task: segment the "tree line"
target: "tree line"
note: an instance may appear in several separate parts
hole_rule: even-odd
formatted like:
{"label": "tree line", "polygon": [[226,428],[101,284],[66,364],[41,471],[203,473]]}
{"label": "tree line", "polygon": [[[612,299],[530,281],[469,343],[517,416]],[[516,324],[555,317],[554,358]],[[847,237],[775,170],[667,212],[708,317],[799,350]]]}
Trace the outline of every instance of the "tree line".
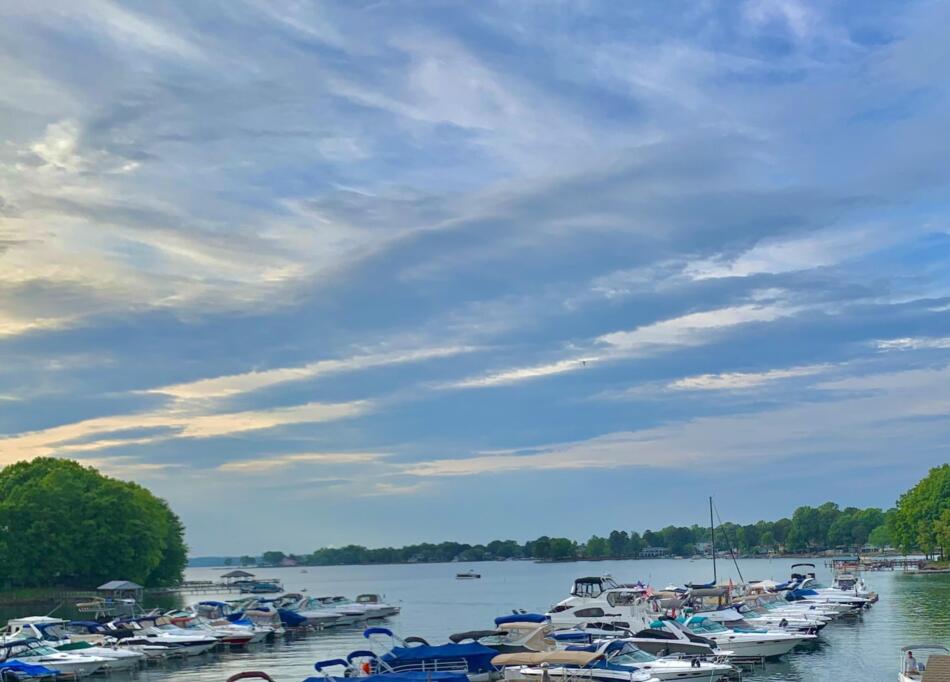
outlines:
{"label": "tree line", "polygon": [[[275,551],[267,551],[260,557],[241,556],[240,562],[245,565],[256,563],[277,565],[288,560],[300,565],[333,565],[530,559],[546,561],[585,559],[633,559],[656,555],[659,550],[672,556],[689,556],[708,553],[712,550],[710,528],[701,525],[669,526],[661,529],[642,531],[614,530],[605,536],[593,536],[583,543],[569,538],[544,536],[523,543],[513,540],[495,540],[486,544],[469,544],[457,542],[425,543],[396,547],[369,548],[359,545],[318,549],[309,554],[296,555]],[[892,543],[887,517],[894,513],[875,508],[841,507],[829,501],[819,507],[801,506],[788,518],[745,525],[724,523],[716,527],[716,552],[735,551],[741,555],[752,556],[779,552],[800,553],[829,549],[856,550],[870,545],[881,549]]]}
{"label": "tree line", "polygon": [[0,470],[0,588],[61,587],[92,588],[112,579],[131,580],[143,585],[173,585],[181,582],[187,558],[183,524],[166,503],[139,485],[103,476],[92,467],[84,467],[73,461],[51,458],[39,458],[26,462],[15,463]]}
{"label": "tree line", "polygon": [[[950,463],[931,469],[927,476],[900,497],[893,509],[844,507],[828,502],[817,507],[805,506],[797,508],[790,518],[746,524],[722,523],[716,529],[716,551],[752,556],[774,553],[812,553],[827,550],[853,552],[865,549],[898,549],[905,553],[922,553],[930,557],[946,557],[950,551]],[[606,536],[593,536],[583,543],[564,537],[543,536],[523,543],[513,540],[495,540],[486,544],[469,544],[456,542],[424,543],[398,547],[369,548],[358,545],[319,549],[309,554],[294,555],[276,551],[265,552],[261,557],[243,556],[238,561],[243,565],[263,564],[277,565],[288,560],[299,565],[334,565],[529,559],[548,561],[587,559],[633,559],[654,555],[659,547],[671,556],[688,556],[711,553],[710,528],[698,525],[671,526],[657,530],[636,531],[614,530]]]}

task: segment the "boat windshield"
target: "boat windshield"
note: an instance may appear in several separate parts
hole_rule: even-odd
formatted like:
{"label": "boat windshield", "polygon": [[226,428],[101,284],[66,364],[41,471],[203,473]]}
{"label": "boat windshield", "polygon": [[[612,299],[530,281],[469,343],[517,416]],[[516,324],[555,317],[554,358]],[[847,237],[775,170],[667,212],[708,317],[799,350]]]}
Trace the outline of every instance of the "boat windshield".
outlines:
{"label": "boat windshield", "polygon": [[695,632],[718,633],[727,631],[727,628],[716,622],[708,619],[697,622],[690,622],[688,625],[691,630]]}
{"label": "boat windshield", "polygon": [[68,638],[68,633],[62,625],[58,624],[50,624],[39,628],[43,635],[43,639],[57,641]]}
{"label": "boat windshield", "polygon": [[632,645],[628,644],[616,654],[610,658],[610,663],[621,664],[626,664],[630,665],[655,661],[656,657]]}

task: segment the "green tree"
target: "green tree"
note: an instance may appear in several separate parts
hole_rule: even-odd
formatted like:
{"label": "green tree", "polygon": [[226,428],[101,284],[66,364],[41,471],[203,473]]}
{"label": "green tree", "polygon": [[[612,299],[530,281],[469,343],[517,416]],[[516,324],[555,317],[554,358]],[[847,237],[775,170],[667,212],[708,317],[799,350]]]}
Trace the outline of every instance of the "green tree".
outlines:
{"label": "green tree", "polygon": [[72,461],[52,458],[38,458],[28,462],[19,462],[0,470],[0,551],[4,581],[17,586],[93,586],[110,579],[128,579],[148,585],[166,585],[180,582],[187,559],[181,522],[164,502],[139,485],[110,478]]}
{"label": "green tree", "polygon": [[229,557],[224,559],[224,565],[226,566],[230,566],[234,563],[233,562],[232,558]]}
{"label": "green tree", "polygon": [[610,551],[610,546],[607,539],[595,535],[588,540],[584,547],[584,556],[591,558],[603,558],[607,557]]}
{"label": "green tree", "polygon": [[888,519],[889,527],[893,540],[905,551],[919,549],[930,555],[938,548],[935,527],[945,510],[950,508],[950,464],[945,464],[930,470],[927,476],[899,498],[895,509]]}
{"label": "green tree", "polygon": [[275,551],[265,551],[261,557],[261,563],[268,565],[279,565],[286,557],[285,553],[280,551]]}
{"label": "green tree", "polygon": [[886,524],[881,524],[870,532],[866,543],[879,549],[891,546],[892,542],[889,530]]}

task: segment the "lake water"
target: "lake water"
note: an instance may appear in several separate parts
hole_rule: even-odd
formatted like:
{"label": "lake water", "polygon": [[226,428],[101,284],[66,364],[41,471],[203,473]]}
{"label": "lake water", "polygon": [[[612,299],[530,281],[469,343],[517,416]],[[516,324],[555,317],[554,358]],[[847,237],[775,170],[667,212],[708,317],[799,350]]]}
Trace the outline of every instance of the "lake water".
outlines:
{"label": "lake water", "polygon": [[[490,562],[467,564],[427,564],[380,566],[309,567],[305,574],[300,568],[258,569],[258,576],[281,578],[287,591],[304,591],[317,595],[380,593],[403,608],[401,614],[388,620],[388,627],[401,636],[416,635],[441,644],[450,633],[491,627],[493,618],[517,608],[542,612],[568,595],[574,577],[608,573],[621,582],[645,581],[656,587],[712,579],[709,561],[655,560],[537,564],[530,562]],[[822,631],[820,644],[744,674],[744,680],[895,682],[901,645],[921,642],[950,644],[950,575],[916,576],[895,572],[865,573],[871,588],[880,594],[880,602],[857,619],[832,623]],[[335,629],[265,645],[247,652],[222,652],[180,663],[169,663],[137,673],[137,679],[152,682],[220,682],[242,670],[263,670],[279,682],[297,682],[315,674],[312,665],[317,660],[341,656],[365,645],[360,627]],[[787,579],[793,560],[741,560],[738,565],[746,579]],[[188,580],[218,579],[223,569],[188,569]],[[733,564],[720,561],[720,579],[740,580]],[[482,580],[455,580],[455,572],[471,568],[481,573]],[[817,559],[819,580],[830,582],[829,570]],[[234,596],[209,594],[187,597],[189,602],[209,597],[230,598]]]}

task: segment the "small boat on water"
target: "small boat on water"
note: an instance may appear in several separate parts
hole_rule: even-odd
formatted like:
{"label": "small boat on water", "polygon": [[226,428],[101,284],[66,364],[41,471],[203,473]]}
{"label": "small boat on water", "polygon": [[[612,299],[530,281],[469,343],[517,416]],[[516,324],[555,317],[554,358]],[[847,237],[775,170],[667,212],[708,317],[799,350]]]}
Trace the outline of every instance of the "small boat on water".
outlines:
{"label": "small boat on water", "polygon": [[456,579],[480,579],[482,575],[472,570],[456,573]]}
{"label": "small boat on water", "polygon": [[522,679],[534,682],[543,679],[546,673],[552,679],[564,678],[573,680],[580,679],[596,682],[634,682],[641,680],[701,679],[710,681],[734,674],[736,670],[733,666],[725,663],[702,660],[698,658],[672,657],[659,658],[641,650],[631,643],[620,639],[592,643],[588,645],[572,645],[567,648],[544,652],[500,655],[493,660],[493,664],[504,667],[505,680]]}
{"label": "small boat on water", "polygon": [[6,638],[33,638],[58,651],[86,657],[103,658],[109,660],[102,669],[115,671],[137,669],[145,660],[145,654],[138,652],[120,649],[112,643],[107,642],[104,636],[95,642],[79,640],[74,642],[66,628],[68,621],[47,616],[35,616],[9,620],[3,633]]}
{"label": "small boat on water", "polygon": [[898,682],[945,682],[950,679],[950,649],[944,646],[935,644],[919,644],[900,647],[901,655],[900,671],[898,675]]}
{"label": "small boat on water", "polygon": [[103,668],[110,660],[105,658],[92,656],[81,656],[57,651],[34,638],[18,638],[0,642],[0,663],[18,661],[24,663],[37,665],[54,670],[61,674],[82,677],[94,674]]}

